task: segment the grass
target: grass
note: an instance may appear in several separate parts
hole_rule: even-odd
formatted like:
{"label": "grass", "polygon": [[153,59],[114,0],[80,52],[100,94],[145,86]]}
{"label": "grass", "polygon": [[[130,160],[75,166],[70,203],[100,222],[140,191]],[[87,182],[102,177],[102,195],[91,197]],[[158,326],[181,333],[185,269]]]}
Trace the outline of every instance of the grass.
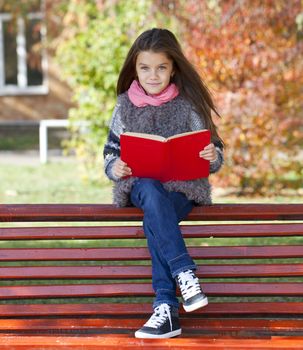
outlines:
{"label": "grass", "polygon": [[38,164],[30,165],[0,164],[0,199],[2,203],[11,204],[19,204],[26,203],[30,204],[43,203],[111,203],[111,186],[108,181],[100,185],[92,184],[85,180],[81,174],[79,166],[75,161],[64,162],[50,163],[43,165]]}
{"label": "grass", "polygon": [[[0,199],[1,203],[12,204],[26,203],[30,204],[43,203],[111,203],[111,185],[109,181],[105,180],[100,184],[92,184],[81,174],[80,165],[74,160],[62,162],[53,162],[43,165],[38,163],[25,165],[11,164],[5,164],[0,162]],[[215,191],[214,198],[214,203],[239,203],[243,202],[252,203],[256,203],[260,202],[267,203],[303,203],[303,196],[297,196],[285,197],[281,196],[265,198],[255,197],[218,196]],[[100,166],[100,174],[103,170]]]}

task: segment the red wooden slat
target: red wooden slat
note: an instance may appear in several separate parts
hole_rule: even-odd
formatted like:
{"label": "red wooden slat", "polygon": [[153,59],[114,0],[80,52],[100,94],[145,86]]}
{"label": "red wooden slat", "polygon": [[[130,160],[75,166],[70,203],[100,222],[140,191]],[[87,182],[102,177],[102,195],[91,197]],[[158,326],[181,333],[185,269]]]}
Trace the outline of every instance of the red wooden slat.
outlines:
{"label": "red wooden slat", "polygon": [[188,337],[183,335],[177,338],[165,339],[137,339],[131,334],[113,334],[107,335],[104,334],[92,336],[82,335],[80,337],[57,335],[45,335],[29,336],[21,335],[11,336],[0,335],[0,347],[4,350],[30,350],[35,349],[42,350],[56,350],[60,349],[69,350],[98,350],[102,349],[111,350],[124,349],[133,350],[139,348],[146,350],[160,350],[173,349],[188,350],[193,349],[202,350],[235,350],[239,349],[244,350],[243,345],[245,343],[245,350],[255,349],[260,350],[302,350],[303,346],[303,339],[299,336],[283,336],[261,337],[257,339],[250,336],[244,337],[243,334],[240,338],[232,337],[228,337],[228,335],[215,335],[205,336],[197,335]]}
{"label": "red wooden slat", "polygon": [[[73,284],[65,285],[53,285],[49,286],[44,285],[12,286],[0,286],[0,299],[6,299],[35,298],[66,297],[98,297],[121,296],[153,296],[154,293],[150,284],[138,283],[134,283],[128,284],[124,283],[115,283],[111,284],[87,284],[77,285]],[[250,282],[246,283],[240,282],[234,282],[232,283],[203,283],[203,289],[209,296],[237,296],[241,295],[246,296],[270,295],[297,296],[303,296],[303,284],[298,282],[268,283],[264,283]]]}
{"label": "red wooden slat", "polygon": [[[107,266],[28,266],[6,267],[0,267],[0,279],[89,279],[96,279],[100,278],[107,279],[132,279],[130,278],[140,279],[151,278],[151,267],[139,265],[123,266]],[[232,264],[226,265],[198,265],[197,276],[202,278],[227,277],[239,277],[243,278],[248,277],[280,277],[303,276],[303,264],[242,264],[238,265]]]}
{"label": "red wooden slat", "polygon": [[148,266],[29,266],[23,267],[20,266],[16,267],[0,267],[0,279],[82,279],[96,279],[100,278],[109,279],[151,278],[151,268]]}
{"label": "red wooden slat", "polygon": [[45,239],[49,240],[54,239],[111,239],[113,238],[117,239],[126,238],[144,238],[143,230],[142,230],[141,226],[97,226],[71,227],[67,226],[59,227],[22,227],[4,228],[0,228],[0,240],[10,240]]}
{"label": "red wooden slat", "polygon": [[224,265],[199,265],[197,272],[198,277],[202,278],[229,277],[239,277],[243,278],[248,277],[284,277],[299,276],[303,276],[303,264],[297,264],[248,264],[232,265],[228,264]]}
{"label": "red wooden slat", "polygon": [[[102,204],[19,204],[3,205],[0,205],[0,221],[12,222],[16,221],[135,221],[142,220],[142,211],[136,208],[131,207],[125,208],[116,208],[112,205]],[[195,207],[187,218],[190,220],[303,220],[303,204],[217,204],[209,206]]]}
{"label": "red wooden slat", "polygon": [[[117,248],[44,248],[38,249],[16,248],[4,248],[0,250],[0,261],[34,261],[59,260],[63,261],[70,260],[98,260],[102,261],[125,260],[149,260],[150,256],[147,248],[143,247],[121,247]],[[303,257],[303,246],[297,245],[285,245],[281,246],[237,246],[215,247],[189,247],[188,250],[193,259],[202,258],[208,259],[213,258],[225,259],[268,258],[288,258]]]}
{"label": "red wooden slat", "polygon": [[[141,327],[145,323],[145,318],[129,318],[127,317],[122,319],[118,318],[82,318],[46,319],[27,319],[26,322],[24,320],[12,319],[0,320],[0,331],[6,330],[9,332],[16,330],[33,330],[37,331],[50,330],[71,330],[75,331],[80,330],[91,330],[95,329],[116,330],[135,330]],[[182,330],[187,331],[194,329],[196,331],[220,332],[225,331],[240,331],[265,332],[271,334],[279,332],[290,332],[296,329],[298,334],[301,333],[303,336],[303,320],[286,320],[254,319],[208,319],[206,318],[202,319],[194,318],[196,319],[185,318],[181,320]]]}
{"label": "red wooden slat", "polygon": [[[132,316],[135,315],[144,315],[149,316],[152,311],[152,307],[151,303],[146,304],[138,303],[125,304],[119,303],[105,303],[107,304],[99,303],[87,304],[82,304],[0,304],[0,313],[1,317],[33,316],[91,316],[98,315],[102,316],[115,315],[119,316],[126,315]],[[291,309],[293,315],[303,315],[303,302],[222,302],[220,303],[211,303],[203,308],[190,313],[190,317],[203,316],[207,315],[211,316],[218,315],[257,315],[275,315],[275,317],[280,317],[284,315],[288,315]],[[179,311],[181,316],[188,316],[181,306]]]}
{"label": "red wooden slat", "polygon": [[[74,227],[65,226],[61,227],[24,227],[0,228],[0,240],[16,240],[39,239],[109,239],[144,238],[143,229],[139,226],[100,226]],[[269,223],[271,224],[232,224],[210,225],[181,225],[182,233],[184,237],[188,238],[227,237],[244,237],[299,236],[303,236],[303,223],[279,224]]]}
{"label": "red wooden slat", "polygon": [[[188,218],[190,220],[261,220],[303,220],[303,204],[215,204],[217,205],[195,207],[190,214]],[[290,212],[287,212],[288,208]]]}

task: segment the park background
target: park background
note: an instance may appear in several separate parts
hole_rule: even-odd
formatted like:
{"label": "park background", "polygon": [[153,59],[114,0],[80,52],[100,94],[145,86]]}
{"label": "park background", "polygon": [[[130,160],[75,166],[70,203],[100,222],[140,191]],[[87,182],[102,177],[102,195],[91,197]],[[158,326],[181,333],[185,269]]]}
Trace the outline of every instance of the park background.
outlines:
{"label": "park background", "polygon": [[[27,57],[28,68],[43,69],[39,60],[46,52],[48,61],[47,88],[43,94],[5,94],[4,89],[0,97],[0,150],[0,199],[2,203],[111,203],[111,184],[103,175],[102,152],[108,128],[108,123],[116,101],[115,88],[118,74],[131,43],[143,30],[154,27],[166,27],[173,31],[180,41],[187,57],[195,66],[210,89],[222,117],[215,120],[225,144],[225,165],[219,173],[211,176],[215,202],[302,202],[303,192],[302,146],[303,142],[303,13],[301,0],[286,1],[228,0],[178,1],[50,0],[40,1],[36,0],[20,1],[1,1],[1,13],[10,14],[8,30],[12,38],[19,18],[37,12],[42,14],[31,28],[33,35],[44,33],[43,40],[36,41]],[[44,118],[68,118],[72,125],[68,133],[50,135],[50,148],[64,148],[64,157],[54,158],[47,164],[41,165],[35,152],[38,147],[38,131],[25,127]],[[87,121],[90,126],[83,132],[78,123]],[[14,130],[10,134],[8,126]],[[17,157],[21,153],[24,157]]]}
{"label": "park background", "polygon": [[[38,40],[26,61],[31,70],[42,68],[39,58],[47,51],[47,79],[43,82],[45,89],[42,94],[7,94],[0,89],[0,142],[0,200],[2,204],[17,203],[111,203],[111,184],[103,175],[102,152],[110,117],[116,101],[115,88],[118,74],[131,43],[144,30],[155,26],[169,28],[177,35],[188,58],[196,66],[212,93],[223,118],[215,119],[225,144],[225,164],[219,173],[211,176],[214,203],[268,202],[273,203],[303,203],[302,164],[302,139],[303,21],[302,1],[212,0],[165,1],[133,0],[129,1],[71,0],[46,0],[42,2],[35,0],[9,0],[0,2],[1,13],[10,13],[11,35],[19,18],[40,10],[43,15],[32,28],[32,34],[46,33],[43,41]],[[91,248],[121,246],[128,240],[76,240],[42,240],[38,242],[12,241],[0,241],[1,248]],[[214,246],[286,244],[301,245],[301,237],[281,237],[228,238],[186,239],[188,245]],[[47,164],[40,164],[38,149],[38,125],[40,119],[64,119],[68,117],[73,125],[67,135],[65,129],[50,136],[51,157]],[[20,226],[34,226],[38,223],[9,223],[1,223],[2,227]],[[277,263],[301,263],[300,258],[278,259]],[[89,123],[90,127],[83,132],[76,127],[79,121]],[[37,266],[49,265],[48,261],[19,263],[23,266],[29,264]],[[284,277],[283,281],[303,282],[301,277]],[[146,240],[127,242],[135,246],[146,246]],[[260,263],[259,259],[242,259],[241,263]],[[15,285],[17,281],[1,281],[0,286]],[[81,283],[82,280],[59,281],[63,283]],[[86,298],[87,302],[98,302],[99,298]],[[33,283],[46,284],[45,279]],[[101,223],[92,222],[84,224],[97,225]],[[275,300],[286,299],[277,295]],[[241,279],[254,282],[254,278]],[[63,155],[57,151],[63,147]],[[72,225],[84,225],[83,221]],[[89,283],[101,283],[91,279]],[[57,261],[53,265],[66,263]],[[12,304],[21,302],[13,299]],[[60,298],[59,303],[67,301]],[[9,262],[0,265],[9,266]]]}

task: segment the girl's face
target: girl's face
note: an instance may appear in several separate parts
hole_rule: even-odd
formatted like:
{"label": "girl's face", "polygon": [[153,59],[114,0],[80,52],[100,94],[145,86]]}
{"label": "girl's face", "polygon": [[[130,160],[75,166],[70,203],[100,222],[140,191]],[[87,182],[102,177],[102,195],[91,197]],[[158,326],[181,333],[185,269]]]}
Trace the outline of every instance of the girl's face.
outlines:
{"label": "girl's face", "polygon": [[140,84],[148,95],[154,95],[158,94],[162,91],[169,85],[171,77],[174,73],[173,66],[173,61],[167,57],[165,53],[159,53],[151,51],[142,51],[137,55],[136,66],[136,71],[138,80]]}

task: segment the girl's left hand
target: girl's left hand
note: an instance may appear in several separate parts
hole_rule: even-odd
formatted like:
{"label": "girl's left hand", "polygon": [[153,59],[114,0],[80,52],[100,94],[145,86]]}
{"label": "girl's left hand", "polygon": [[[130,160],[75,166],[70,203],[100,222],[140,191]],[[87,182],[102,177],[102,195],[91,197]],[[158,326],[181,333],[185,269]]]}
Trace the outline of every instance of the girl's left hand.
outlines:
{"label": "girl's left hand", "polygon": [[199,152],[199,156],[205,159],[205,160],[209,160],[210,162],[214,162],[217,158],[217,153],[215,147],[213,143],[208,144],[203,150]]}

